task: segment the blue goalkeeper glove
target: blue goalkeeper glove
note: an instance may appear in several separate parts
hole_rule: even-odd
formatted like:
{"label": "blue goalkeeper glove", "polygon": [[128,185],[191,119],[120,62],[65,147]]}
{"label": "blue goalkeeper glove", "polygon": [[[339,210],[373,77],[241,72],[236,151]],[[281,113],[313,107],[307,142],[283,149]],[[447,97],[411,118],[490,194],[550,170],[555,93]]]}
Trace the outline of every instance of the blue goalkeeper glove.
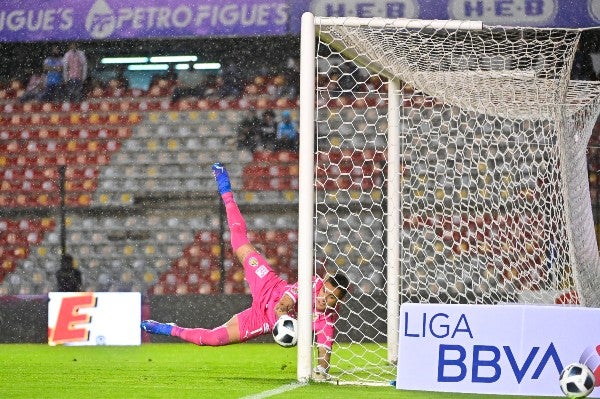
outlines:
{"label": "blue goalkeeper glove", "polygon": [[225,167],[222,163],[218,162],[212,165],[213,173],[218,186],[219,193],[222,195],[228,192],[231,192],[231,185],[228,173]]}

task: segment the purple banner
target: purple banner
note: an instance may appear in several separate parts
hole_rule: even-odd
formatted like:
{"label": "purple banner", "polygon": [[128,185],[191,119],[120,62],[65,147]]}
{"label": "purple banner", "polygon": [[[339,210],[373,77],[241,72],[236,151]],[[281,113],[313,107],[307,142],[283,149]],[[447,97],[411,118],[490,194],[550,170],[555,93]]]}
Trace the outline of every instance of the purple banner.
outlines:
{"label": "purple banner", "polygon": [[152,0],[28,0],[8,1],[4,0],[0,9],[0,41],[90,40],[136,38],[180,37],[209,36],[240,36],[297,34],[300,29],[300,17],[303,11],[307,9],[306,2],[290,0]]}
{"label": "purple banner", "polygon": [[480,20],[489,25],[508,25],[547,27],[600,27],[600,0],[311,0],[88,0],[2,0],[0,7],[0,42],[121,39],[129,38],[204,37],[276,35],[299,34],[302,12],[310,11],[320,16],[345,16],[399,18]]}

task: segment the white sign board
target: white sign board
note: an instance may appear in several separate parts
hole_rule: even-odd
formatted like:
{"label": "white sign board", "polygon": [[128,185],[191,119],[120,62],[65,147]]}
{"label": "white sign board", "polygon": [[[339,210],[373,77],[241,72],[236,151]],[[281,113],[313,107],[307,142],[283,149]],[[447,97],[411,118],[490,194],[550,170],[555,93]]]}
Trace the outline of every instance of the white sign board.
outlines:
{"label": "white sign board", "polygon": [[[451,392],[533,396],[564,396],[559,385],[559,375],[564,366],[576,362],[587,363],[597,376],[600,371],[600,336],[598,332],[600,325],[600,309],[563,306],[406,304],[402,304],[400,313],[399,352],[396,385],[398,389]],[[596,389],[589,397],[600,397],[600,389]]]}
{"label": "white sign board", "polygon": [[97,293],[91,292],[75,293],[51,292],[49,296],[48,319],[48,345],[56,345],[60,344],[69,345],[141,345],[141,340],[140,322],[141,318],[141,294],[137,292],[103,292]]}

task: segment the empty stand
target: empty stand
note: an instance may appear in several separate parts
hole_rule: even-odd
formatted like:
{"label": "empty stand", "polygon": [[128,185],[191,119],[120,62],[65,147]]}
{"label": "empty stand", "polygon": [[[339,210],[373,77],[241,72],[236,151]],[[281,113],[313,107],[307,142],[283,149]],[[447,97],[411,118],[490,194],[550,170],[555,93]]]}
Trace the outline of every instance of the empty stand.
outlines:
{"label": "empty stand", "polygon": [[[73,110],[69,104],[60,105],[47,103],[35,106],[35,110],[28,105],[4,105],[4,113],[0,114],[0,166],[2,166],[0,190],[0,205],[4,207],[17,208],[58,206],[60,201],[58,168],[62,165],[67,167],[65,185],[67,206],[89,206],[92,202],[92,195],[98,187],[99,168],[109,163],[111,155],[120,149],[122,141],[130,136],[132,126],[139,122],[139,113],[107,112],[101,111],[89,113],[80,110]],[[82,103],[79,108],[85,107]]]}
{"label": "empty stand", "polygon": [[[81,209],[77,212],[68,211],[66,245],[82,270],[85,288],[91,290],[149,290],[157,292],[216,292],[221,275],[213,237],[220,225],[210,204],[193,210],[201,215],[171,218],[138,214],[137,201],[144,198],[213,196],[218,200],[209,166],[217,160],[227,162],[234,186],[239,188],[239,202],[249,204],[295,204],[297,182],[277,184],[278,179],[288,174],[297,177],[297,167],[280,165],[273,169],[274,183],[267,189],[243,191],[243,167],[253,159],[250,153],[237,150],[237,127],[246,108],[294,108],[298,100],[282,97],[283,79],[256,79],[259,90],[245,98],[228,98],[188,99],[175,104],[170,101],[173,82],[161,81],[149,91],[95,88],[82,103],[19,103],[16,99],[23,90],[15,84],[0,90],[0,207],[25,214],[31,208],[56,210],[59,205],[59,166],[66,166],[66,206]],[[44,228],[31,231],[5,228],[0,236],[0,260],[4,263],[0,293],[43,293],[53,289],[61,239],[56,217],[44,219]],[[228,292],[243,292],[247,289],[240,275],[241,266],[235,262],[227,243],[224,250],[226,279],[224,288]],[[295,262],[291,247],[280,243],[265,245],[273,264],[290,269]],[[266,230],[269,226],[293,231],[296,223],[278,219],[275,214],[255,218],[255,228]],[[112,210],[127,206],[135,216],[128,217]],[[6,217],[6,226],[13,226],[26,218]],[[205,243],[207,233],[213,238]]]}
{"label": "empty stand", "polygon": [[[135,92],[102,92],[80,104],[0,103],[0,206],[9,209],[57,207],[58,203],[58,165],[67,165],[67,204],[90,212],[68,213],[66,245],[82,271],[85,289],[99,291],[139,291],[157,294],[204,294],[218,292],[224,274],[223,289],[228,293],[248,293],[241,266],[232,253],[227,232],[221,249],[217,209],[218,198],[209,165],[218,160],[227,163],[239,203],[243,205],[251,239],[278,273],[295,282],[297,269],[297,223],[295,213],[280,209],[264,210],[270,205],[295,206],[298,199],[298,154],[291,152],[241,151],[237,149],[237,127],[247,107],[295,108],[297,101],[270,97],[274,82],[257,80],[246,88],[248,97],[232,100],[187,100],[171,105],[167,89],[149,93]],[[319,194],[357,187],[370,190],[370,195],[360,201],[377,201],[384,186],[385,154],[380,151],[387,129],[385,118],[373,109],[342,107],[319,124],[318,129],[338,128],[341,133],[318,146],[338,146],[340,151],[321,152],[315,161]],[[44,293],[53,289],[59,261],[60,234],[55,218],[0,217],[0,294]],[[370,231],[358,231],[357,217],[368,218],[368,214],[359,213],[342,218],[332,217],[317,222],[338,226],[340,238],[337,246],[328,245],[322,236],[316,236],[317,252],[325,270],[341,267],[366,291],[378,289],[377,282],[382,270],[381,226],[374,222]],[[196,194],[213,200],[170,216],[169,202],[160,203],[162,196],[195,198]],[[598,200],[597,184],[599,167],[598,137],[595,133],[590,144],[589,165],[592,199]],[[434,183],[442,187],[455,181],[431,182],[419,174],[419,165],[410,165],[404,171],[404,178],[422,179],[424,199]],[[136,199],[158,196],[157,208],[143,213],[136,206]],[[433,117],[414,114],[413,125],[426,130],[429,123],[442,123]],[[447,151],[465,151],[465,144],[458,142]],[[373,240],[356,248],[352,244],[372,235]],[[465,180],[466,196],[473,183]],[[464,127],[451,125],[457,132]]]}
{"label": "empty stand", "polygon": [[209,166],[216,161],[236,159],[236,163],[231,163],[230,172],[235,185],[241,177],[241,166],[250,159],[250,154],[236,150],[236,133],[239,112],[231,110],[221,111],[191,111],[162,110],[145,112],[142,122],[134,128],[131,137],[124,141],[119,151],[112,157],[110,165],[102,169],[99,181],[99,187],[95,195],[95,201],[102,205],[122,205],[126,200],[129,204],[137,197],[171,194],[187,195],[202,192],[215,193]]}
{"label": "empty stand", "polygon": [[265,191],[294,190],[298,190],[298,154],[293,152],[285,151],[278,151],[274,152],[266,151],[256,151],[253,155],[252,160],[244,166],[243,173],[243,182],[245,190],[254,191]]}
{"label": "empty stand", "polygon": [[[54,219],[46,218],[13,219],[3,218],[0,223],[0,293],[10,293],[8,288],[18,287],[17,291],[12,293],[36,293],[35,286],[42,285],[42,289],[45,288],[46,279],[39,275],[34,273],[28,274],[31,278],[31,283],[23,287],[16,283],[13,273],[17,268],[19,263],[22,263],[29,258],[32,250],[43,241],[46,233],[54,229],[55,225]],[[23,268],[19,270],[26,274],[31,271],[27,268]],[[19,276],[15,277],[20,280]]]}

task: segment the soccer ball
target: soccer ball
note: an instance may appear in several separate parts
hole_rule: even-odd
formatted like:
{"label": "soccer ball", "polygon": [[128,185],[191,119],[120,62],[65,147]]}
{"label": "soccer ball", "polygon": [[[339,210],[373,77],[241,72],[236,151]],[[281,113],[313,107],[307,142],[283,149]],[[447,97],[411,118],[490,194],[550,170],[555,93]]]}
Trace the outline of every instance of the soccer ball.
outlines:
{"label": "soccer ball", "polygon": [[274,326],[272,331],[275,342],[284,347],[291,347],[296,345],[297,341],[297,320],[287,315],[282,315],[277,321]]}
{"label": "soccer ball", "polygon": [[588,366],[578,363],[574,363],[567,365],[561,373],[559,379],[561,389],[566,396],[570,398],[585,398],[593,391],[595,384],[595,378],[593,373]]}

